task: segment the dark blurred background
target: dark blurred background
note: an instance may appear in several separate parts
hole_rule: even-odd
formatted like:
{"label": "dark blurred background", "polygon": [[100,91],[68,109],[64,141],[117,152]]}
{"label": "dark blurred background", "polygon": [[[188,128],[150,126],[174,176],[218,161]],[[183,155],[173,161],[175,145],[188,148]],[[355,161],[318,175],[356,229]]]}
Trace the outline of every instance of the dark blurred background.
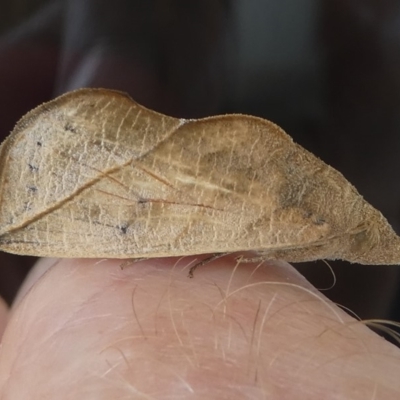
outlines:
{"label": "dark blurred background", "polygon": [[[86,86],[111,88],[125,91],[143,105],[174,116],[190,118],[230,112],[248,113],[270,119],[283,127],[295,140],[343,173],[373,205],[382,211],[399,233],[400,229],[400,0],[84,0],[3,0],[0,6],[0,136],[5,137],[23,114],[37,105],[71,89]],[[351,309],[363,318],[387,318],[400,320],[400,266],[362,266],[339,262],[331,262],[337,278],[336,286],[325,293],[333,300]],[[0,253],[0,294],[10,303],[34,259]],[[329,287],[333,276],[323,261],[296,266],[318,288]]]}

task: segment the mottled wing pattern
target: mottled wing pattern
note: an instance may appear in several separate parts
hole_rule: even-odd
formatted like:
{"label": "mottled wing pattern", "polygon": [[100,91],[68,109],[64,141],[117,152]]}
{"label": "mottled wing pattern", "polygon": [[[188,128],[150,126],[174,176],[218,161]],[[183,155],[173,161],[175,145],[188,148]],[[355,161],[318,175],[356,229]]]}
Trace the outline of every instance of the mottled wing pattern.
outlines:
{"label": "mottled wing pattern", "polygon": [[258,250],[266,256],[298,261],[320,258],[346,258],[353,261],[370,262],[365,256],[386,235],[385,242],[393,244],[398,239],[380,213],[367,204],[342,175],[293,142],[281,129],[269,121],[242,115],[217,116],[200,120],[181,120],[155,113],[137,104],[124,94],[105,90],[85,89],[70,93],[37,108],[22,119],[0,149],[0,248],[11,252],[44,256],[75,257],[108,257],[125,258],[166,256],[251,250]]}

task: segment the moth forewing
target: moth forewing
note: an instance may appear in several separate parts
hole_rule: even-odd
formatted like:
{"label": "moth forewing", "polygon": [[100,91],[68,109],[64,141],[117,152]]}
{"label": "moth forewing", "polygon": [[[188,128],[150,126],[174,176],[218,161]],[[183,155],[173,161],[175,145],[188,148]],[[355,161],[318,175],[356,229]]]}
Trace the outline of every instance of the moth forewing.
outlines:
{"label": "moth forewing", "polygon": [[286,133],[270,121],[244,115],[227,115],[187,121],[166,116],[144,108],[122,93],[101,89],[82,89],[64,95],[35,109],[22,118],[0,149],[0,248],[9,252],[42,256],[138,258],[256,250],[271,258],[285,258],[290,261],[340,258],[363,263],[382,264],[398,264],[400,259],[399,239],[383,216],[365,201],[343,176],[294,142]]}

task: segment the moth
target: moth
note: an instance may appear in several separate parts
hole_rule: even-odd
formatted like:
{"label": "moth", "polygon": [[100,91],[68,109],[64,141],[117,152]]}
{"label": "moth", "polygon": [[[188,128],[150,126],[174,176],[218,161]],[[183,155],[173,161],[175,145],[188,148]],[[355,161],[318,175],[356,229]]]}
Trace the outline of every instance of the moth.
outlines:
{"label": "moth", "polygon": [[224,115],[195,120],[177,119],[146,109],[121,92],[101,89],[82,89],[68,93],[38,107],[23,117],[0,147],[0,249],[12,253],[40,256],[65,257],[146,258],[253,250],[266,259],[283,259],[293,262],[321,259],[341,259],[364,264],[400,264],[400,239],[380,212],[373,208],[340,173],[297,144],[281,128],[269,121],[248,115]]}

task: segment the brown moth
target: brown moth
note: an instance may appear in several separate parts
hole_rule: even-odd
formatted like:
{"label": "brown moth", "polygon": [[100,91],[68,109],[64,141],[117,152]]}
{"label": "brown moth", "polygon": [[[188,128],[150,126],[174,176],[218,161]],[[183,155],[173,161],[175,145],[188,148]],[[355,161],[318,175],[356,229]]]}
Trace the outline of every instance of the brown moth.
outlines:
{"label": "brown moth", "polygon": [[175,119],[144,108],[122,93],[104,89],[83,89],[66,94],[38,107],[23,117],[0,148],[0,249],[11,253],[58,257],[146,258],[255,250],[264,258],[281,258],[291,262],[321,259],[340,259],[367,264],[400,264],[400,240],[381,213],[368,204],[348,181],[338,172],[295,143],[284,131],[270,121],[246,115],[226,115],[194,120]]}

